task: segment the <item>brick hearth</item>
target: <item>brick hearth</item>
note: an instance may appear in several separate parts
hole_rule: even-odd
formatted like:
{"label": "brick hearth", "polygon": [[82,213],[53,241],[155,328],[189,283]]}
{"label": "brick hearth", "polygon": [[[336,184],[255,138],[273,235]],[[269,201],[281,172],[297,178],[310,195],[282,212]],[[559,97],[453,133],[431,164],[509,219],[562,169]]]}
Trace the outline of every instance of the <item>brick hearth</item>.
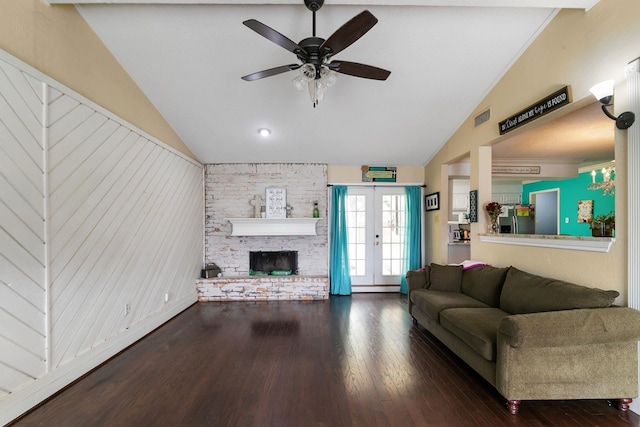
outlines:
{"label": "brick hearth", "polygon": [[246,277],[226,277],[207,279],[197,279],[198,298],[199,302],[220,301],[257,301],[280,300],[321,300],[328,299],[329,293],[329,282],[327,277],[319,276],[250,276]]}

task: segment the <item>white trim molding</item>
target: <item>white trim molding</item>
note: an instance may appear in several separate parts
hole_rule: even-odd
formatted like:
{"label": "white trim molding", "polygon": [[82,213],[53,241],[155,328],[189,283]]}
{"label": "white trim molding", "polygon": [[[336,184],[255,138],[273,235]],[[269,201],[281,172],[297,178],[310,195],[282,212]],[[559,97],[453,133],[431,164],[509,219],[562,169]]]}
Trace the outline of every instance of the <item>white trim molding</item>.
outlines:
{"label": "white trim molding", "polygon": [[320,218],[226,218],[232,225],[231,236],[282,236],[305,235],[317,235],[316,229],[316,225]]}
{"label": "white trim molding", "polygon": [[615,238],[599,237],[568,236],[552,235],[537,235],[515,234],[482,234],[478,236],[482,243],[491,243],[539,247],[574,250],[596,252],[609,252],[611,245],[615,242]]}
{"label": "white trim molding", "polygon": [[[635,219],[640,207],[640,201],[638,197],[640,190],[640,69],[640,57],[628,63],[625,72],[627,79],[627,92],[628,106],[623,110],[632,111],[636,116],[636,122],[627,131],[627,172],[628,176],[627,199],[628,249],[627,258],[628,282],[628,306],[640,310],[640,266],[637,261],[640,256],[640,227]],[[635,398],[629,408],[636,413],[640,413],[640,399]],[[640,377],[639,379],[639,390],[640,388]]]}

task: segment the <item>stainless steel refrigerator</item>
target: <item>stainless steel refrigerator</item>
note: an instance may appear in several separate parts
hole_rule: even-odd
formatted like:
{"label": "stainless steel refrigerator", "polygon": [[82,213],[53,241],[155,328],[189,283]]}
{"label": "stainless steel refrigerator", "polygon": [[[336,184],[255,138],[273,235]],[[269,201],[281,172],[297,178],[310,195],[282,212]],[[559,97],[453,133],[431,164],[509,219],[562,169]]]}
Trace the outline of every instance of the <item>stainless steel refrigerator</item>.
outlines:
{"label": "stainless steel refrigerator", "polygon": [[499,217],[500,233],[525,234],[535,234],[535,209],[534,205],[503,205],[502,215]]}

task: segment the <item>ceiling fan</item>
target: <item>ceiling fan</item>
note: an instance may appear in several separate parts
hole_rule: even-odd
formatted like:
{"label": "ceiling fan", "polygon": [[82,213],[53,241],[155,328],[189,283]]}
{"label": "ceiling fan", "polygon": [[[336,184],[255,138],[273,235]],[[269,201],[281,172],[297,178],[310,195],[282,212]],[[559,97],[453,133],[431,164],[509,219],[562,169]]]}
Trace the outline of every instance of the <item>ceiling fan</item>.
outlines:
{"label": "ceiling fan", "polygon": [[274,43],[295,54],[302,63],[285,65],[253,73],[242,77],[246,81],[252,81],[294,70],[300,70],[300,74],[294,79],[294,84],[300,91],[307,87],[314,106],[323,99],[326,88],[331,86],[336,80],[335,72],[352,76],[376,80],[386,80],[390,74],[390,71],[364,64],[346,61],[333,61],[331,58],[355,42],[373,27],[379,21],[369,11],[365,10],[347,22],[337,30],[326,40],[316,36],[316,23],[315,14],[322,6],[325,0],[304,0],[306,7],[313,13],[312,36],[296,43],[280,33],[255,19],[245,20],[243,24]]}

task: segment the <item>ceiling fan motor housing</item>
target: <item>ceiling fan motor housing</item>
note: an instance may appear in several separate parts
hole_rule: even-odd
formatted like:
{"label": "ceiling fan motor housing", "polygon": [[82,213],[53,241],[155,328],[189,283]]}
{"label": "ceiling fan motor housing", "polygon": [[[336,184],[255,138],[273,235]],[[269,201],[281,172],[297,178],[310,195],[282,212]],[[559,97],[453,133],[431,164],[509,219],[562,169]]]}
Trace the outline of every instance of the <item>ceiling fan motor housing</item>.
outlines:
{"label": "ceiling fan motor housing", "polygon": [[299,42],[299,46],[303,48],[306,53],[306,57],[297,56],[302,62],[307,63],[313,64],[316,69],[317,74],[316,79],[320,78],[320,72],[321,66],[323,62],[323,56],[320,51],[320,46],[324,43],[324,39],[317,37],[309,37]]}
{"label": "ceiling fan motor housing", "polygon": [[304,2],[307,8],[308,9],[313,12],[318,11],[322,6],[324,2],[324,0],[304,0]]}

